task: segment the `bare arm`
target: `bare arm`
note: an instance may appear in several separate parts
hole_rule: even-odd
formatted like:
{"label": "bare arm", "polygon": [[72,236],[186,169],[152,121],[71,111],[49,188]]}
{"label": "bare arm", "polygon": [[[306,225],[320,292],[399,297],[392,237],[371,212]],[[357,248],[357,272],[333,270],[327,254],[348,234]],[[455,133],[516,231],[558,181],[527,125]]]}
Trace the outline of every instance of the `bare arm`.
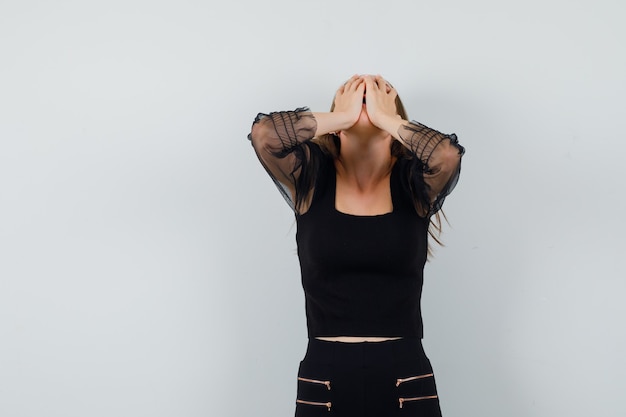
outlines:
{"label": "bare arm", "polygon": [[318,123],[316,136],[320,136],[332,132],[347,129],[353,126],[359,118],[362,108],[362,99],[365,88],[364,78],[358,75],[354,75],[343,85],[337,91],[334,99],[335,107],[333,112],[319,113],[314,113],[316,119]]}
{"label": "bare arm", "polygon": [[431,205],[451,191],[457,181],[464,148],[458,144],[456,135],[447,135],[418,123],[405,120],[396,114],[395,101],[397,94],[394,88],[388,89],[383,78],[368,76],[366,80],[367,96],[367,109],[369,117],[373,124],[389,133],[416,156],[424,165],[423,178],[428,187],[428,193]]}
{"label": "bare arm", "polygon": [[314,113],[305,108],[288,111],[275,112],[267,114],[259,113],[252,126],[251,132],[248,136],[260,161],[290,204],[295,207],[298,180],[302,171],[303,164],[307,163],[310,156],[308,147],[302,145],[317,136],[351,127],[357,120],[361,110],[364,85],[362,77],[354,76],[338,89],[335,98],[335,111]]}

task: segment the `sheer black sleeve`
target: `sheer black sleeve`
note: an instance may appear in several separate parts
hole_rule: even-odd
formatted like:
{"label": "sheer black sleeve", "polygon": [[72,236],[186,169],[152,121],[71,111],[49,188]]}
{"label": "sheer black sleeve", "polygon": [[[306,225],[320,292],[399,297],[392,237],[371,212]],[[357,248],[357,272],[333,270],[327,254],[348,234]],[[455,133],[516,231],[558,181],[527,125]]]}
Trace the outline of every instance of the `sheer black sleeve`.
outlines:
{"label": "sheer black sleeve", "polygon": [[310,140],[314,137],[317,127],[315,118],[308,108],[304,107],[291,111],[273,112],[269,114],[259,113],[255,119],[248,137],[260,161],[267,171],[283,196],[293,210],[297,213],[301,213],[304,202],[312,188],[314,179],[311,171],[308,167],[312,154]]}
{"label": "sheer black sleeve", "polygon": [[455,134],[444,134],[414,121],[410,122],[399,127],[398,135],[402,143],[408,148],[415,158],[410,172],[414,197],[423,207],[424,214],[430,216],[436,213],[442,206],[446,196],[450,194],[458,182],[461,166],[461,159],[465,152],[464,147],[460,145]]}

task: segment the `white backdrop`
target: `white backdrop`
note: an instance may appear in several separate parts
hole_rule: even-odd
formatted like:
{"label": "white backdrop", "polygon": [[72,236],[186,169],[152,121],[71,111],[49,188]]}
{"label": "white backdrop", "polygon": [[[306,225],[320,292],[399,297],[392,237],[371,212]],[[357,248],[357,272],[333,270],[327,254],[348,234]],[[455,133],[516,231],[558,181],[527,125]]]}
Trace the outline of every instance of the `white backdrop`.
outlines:
{"label": "white backdrop", "polygon": [[626,412],[625,266],[624,127],[626,8],[621,0],[440,1],[292,1],[240,2],[116,0],[102,1],[0,1],[0,415],[10,417],[190,416],[292,416],[297,366],[306,345],[304,306],[295,249],[293,216],[256,159],[246,137],[255,114],[307,105],[320,112],[328,108],[337,86],[353,73],[381,73],[397,86],[411,117],[445,132],[456,132],[467,149],[461,181],[444,206],[451,225],[444,232],[445,245],[427,266],[424,296],[425,346],[435,368],[444,416],[623,416]]}

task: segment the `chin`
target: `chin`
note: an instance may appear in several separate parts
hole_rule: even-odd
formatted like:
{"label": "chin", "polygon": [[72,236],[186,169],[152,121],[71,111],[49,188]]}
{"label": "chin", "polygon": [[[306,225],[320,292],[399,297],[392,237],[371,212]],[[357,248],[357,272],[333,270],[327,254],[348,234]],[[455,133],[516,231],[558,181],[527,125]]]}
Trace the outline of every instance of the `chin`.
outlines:
{"label": "chin", "polygon": [[353,133],[359,135],[369,136],[374,135],[380,132],[380,129],[373,125],[369,118],[367,112],[364,107],[357,121],[349,130]]}
{"label": "chin", "polygon": [[374,127],[374,126],[371,121],[364,105],[360,114],[359,118],[355,124],[361,127]]}

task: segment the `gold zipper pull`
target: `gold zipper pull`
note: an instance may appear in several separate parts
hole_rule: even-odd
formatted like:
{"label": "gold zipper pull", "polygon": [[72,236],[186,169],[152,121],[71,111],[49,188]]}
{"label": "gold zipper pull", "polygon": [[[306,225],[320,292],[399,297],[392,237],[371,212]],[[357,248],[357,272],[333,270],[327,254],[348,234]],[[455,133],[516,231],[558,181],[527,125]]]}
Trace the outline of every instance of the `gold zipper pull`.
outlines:
{"label": "gold zipper pull", "polygon": [[405,378],[398,378],[396,383],[396,387],[397,387],[402,383],[414,380],[421,379],[428,377],[432,377],[433,375],[433,373],[429,373],[429,374],[422,375]]}
{"label": "gold zipper pull", "polygon": [[318,384],[322,384],[326,386],[328,390],[331,390],[330,381],[325,381],[312,379],[300,377],[297,377],[298,380],[310,383]]}
{"label": "gold zipper pull", "polygon": [[429,396],[416,397],[408,398],[399,398],[399,408],[403,408],[403,403],[406,401],[417,401],[431,399],[436,399],[439,397],[436,395],[431,395]]}
{"label": "gold zipper pull", "polygon": [[309,405],[314,406],[326,406],[329,412],[331,411],[332,403],[333,402],[325,402],[327,403],[321,402],[309,401],[297,399],[296,402],[297,403]]}

